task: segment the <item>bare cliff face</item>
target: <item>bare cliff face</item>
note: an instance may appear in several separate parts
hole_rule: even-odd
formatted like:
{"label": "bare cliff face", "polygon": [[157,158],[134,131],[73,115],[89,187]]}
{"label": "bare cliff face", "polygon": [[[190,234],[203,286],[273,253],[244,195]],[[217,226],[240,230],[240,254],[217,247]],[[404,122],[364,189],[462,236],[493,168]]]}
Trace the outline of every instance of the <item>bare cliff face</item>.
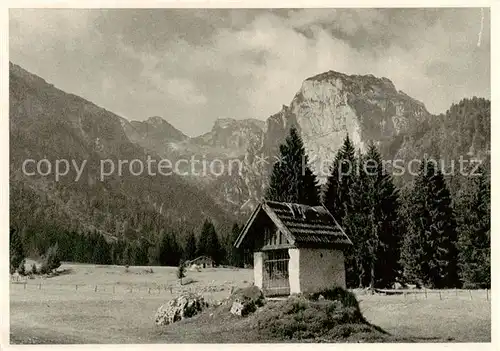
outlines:
{"label": "bare cliff face", "polygon": [[208,148],[214,148],[224,150],[227,155],[240,156],[244,154],[248,148],[256,144],[260,144],[264,134],[265,122],[260,120],[254,119],[237,120],[229,118],[221,118],[216,120],[211,131],[198,137],[192,138],[189,143]]}
{"label": "bare cliff face", "polygon": [[[306,79],[288,107],[283,105],[282,111],[268,118],[265,142],[260,152],[272,154],[277,152],[277,146],[284,140],[291,126],[295,126],[300,132],[313,170],[322,180],[334,155],[340,147],[347,133],[357,148],[364,150],[370,141],[375,142],[384,151],[397,135],[407,132],[412,127],[431,117],[422,103],[397,90],[391,81],[386,78],[377,78],[371,75],[362,76],[356,75],[347,75],[332,71]],[[385,152],[385,156],[393,156]]]}

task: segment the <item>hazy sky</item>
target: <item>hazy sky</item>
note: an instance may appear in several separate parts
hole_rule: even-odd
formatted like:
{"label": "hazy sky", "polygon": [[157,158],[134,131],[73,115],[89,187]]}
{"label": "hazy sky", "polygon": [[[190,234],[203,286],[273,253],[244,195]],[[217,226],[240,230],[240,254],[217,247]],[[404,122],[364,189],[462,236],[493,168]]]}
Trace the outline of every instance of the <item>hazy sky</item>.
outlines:
{"label": "hazy sky", "polygon": [[483,17],[480,9],[412,9],[362,9],[226,10],[112,9],[104,10],[10,9],[10,60],[67,92],[79,95],[130,120],[141,120],[154,115],[163,117],[188,135],[196,135],[208,131],[216,118],[254,118],[265,119],[291,101],[304,79],[325,71],[334,70],[350,74],[373,74],[391,79],[400,90],[425,103],[431,113],[444,112],[452,103],[474,95],[490,98],[490,12],[484,8]]}

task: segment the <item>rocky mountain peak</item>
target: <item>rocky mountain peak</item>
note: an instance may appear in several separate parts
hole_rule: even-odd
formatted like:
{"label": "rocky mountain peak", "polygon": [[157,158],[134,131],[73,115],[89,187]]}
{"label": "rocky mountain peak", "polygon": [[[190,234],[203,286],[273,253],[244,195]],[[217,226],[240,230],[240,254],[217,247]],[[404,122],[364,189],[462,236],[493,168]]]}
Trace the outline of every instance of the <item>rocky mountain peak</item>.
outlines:
{"label": "rocky mountain peak", "polygon": [[357,95],[364,95],[372,97],[385,97],[399,95],[392,81],[385,77],[376,77],[372,74],[364,75],[349,75],[334,71],[328,71],[309,78],[304,81],[302,86],[301,91],[307,91],[314,87],[320,86],[326,84],[333,86],[336,90]]}
{"label": "rocky mountain peak", "polygon": [[313,168],[317,171],[324,164],[329,162],[328,158],[338,150],[346,134],[350,135],[356,147],[363,150],[369,141],[385,143],[389,141],[415,124],[420,123],[431,115],[422,103],[397,90],[394,84],[387,77],[380,78],[373,75],[349,75],[333,71],[328,71],[305,80],[289,106],[288,118],[298,125],[310,160],[317,163]]}
{"label": "rocky mountain peak", "polygon": [[236,124],[236,120],[231,118],[218,118],[215,122],[213,126],[212,130],[217,129],[223,129],[232,126]]}
{"label": "rocky mountain peak", "polygon": [[209,147],[213,147],[221,149],[230,149],[232,155],[243,155],[250,145],[260,144],[265,131],[265,121],[254,119],[245,119],[239,120],[231,118],[220,118],[215,121],[211,131],[200,136],[190,139],[193,144]]}
{"label": "rocky mountain peak", "polygon": [[188,138],[186,135],[177,129],[171,124],[161,117],[157,116],[153,116],[143,121],[131,121],[127,133],[130,138],[136,141],[142,139],[147,139],[151,142],[164,142],[181,141]]}
{"label": "rocky mountain peak", "polygon": [[264,155],[271,161],[279,152],[279,145],[283,143],[291,127],[295,127],[301,135],[311,168],[316,174],[320,183],[324,183],[331,164],[346,135],[349,135],[356,148],[364,151],[370,141],[379,146],[384,157],[392,157],[397,150],[394,141],[405,137],[406,133],[432,116],[422,103],[397,90],[394,84],[388,78],[371,75],[350,75],[334,71],[328,71],[306,79],[288,106],[284,104],[280,111],[270,116],[266,121],[266,129],[261,148],[248,150],[246,157],[248,171],[244,176],[254,202],[258,199],[266,185],[272,166],[264,167],[258,164],[258,155]]}
{"label": "rocky mountain peak", "polygon": [[146,121],[144,121],[152,125],[164,125],[162,124],[172,125],[166,121],[166,120],[159,116],[154,116],[147,118]]}
{"label": "rocky mountain peak", "polygon": [[266,129],[265,128],[265,121],[256,119],[245,119],[239,120],[232,118],[218,118],[214,123],[212,131],[220,129],[233,128],[233,129],[250,128],[256,127],[262,130]]}

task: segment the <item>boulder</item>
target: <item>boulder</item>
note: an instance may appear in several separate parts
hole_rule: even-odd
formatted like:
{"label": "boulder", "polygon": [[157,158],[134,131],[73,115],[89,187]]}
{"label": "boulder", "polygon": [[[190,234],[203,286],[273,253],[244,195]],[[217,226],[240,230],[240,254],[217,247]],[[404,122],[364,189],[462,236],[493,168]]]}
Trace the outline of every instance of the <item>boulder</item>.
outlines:
{"label": "boulder", "polygon": [[239,301],[234,301],[231,308],[230,313],[234,315],[241,316],[242,316],[245,309],[245,306]]}
{"label": "boulder", "polygon": [[181,320],[187,318],[189,318],[199,313],[208,306],[208,304],[201,295],[191,294],[184,294],[159,307],[155,315],[155,321],[156,325],[167,325]]}
{"label": "boulder", "polygon": [[236,290],[230,297],[231,305],[230,313],[234,315],[241,316],[245,316],[255,311],[259,307],[263,306],[265,302],[264,296],[262,292],[259,288],[255,286],[245,288]]}

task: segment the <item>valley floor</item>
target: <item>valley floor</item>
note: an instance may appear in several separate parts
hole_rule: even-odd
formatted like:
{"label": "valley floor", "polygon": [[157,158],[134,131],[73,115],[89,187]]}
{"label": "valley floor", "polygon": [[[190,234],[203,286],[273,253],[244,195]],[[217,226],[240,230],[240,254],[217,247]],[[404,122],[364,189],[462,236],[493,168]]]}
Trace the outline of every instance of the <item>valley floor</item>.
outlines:
{"label": "valley floor", "polygon": [[[26,285],[22,282],[10,282],[10,335],[12,344],[63,343],[214,343],[263,342],[255,332],[238,330],[238,323],[233,320],[226,323],[210,323],[195,319],[161,328],[154,325],[154,315],[159,306],[184,291],[201,292],[208,301],[221,300],[229,295],[232,287],[248,286],[253,280],[252,271],[247,269],[205,269],[200,272],[188,272],[183,285],[178,284],[175,267],[152,267],[154,273],[146,272],[147,267],[130,267],[128,273],[123,266],[103,266],[70,264],[61,266],[69,272],[53,278],[27,280]],[[389,296],[357,294],[361,309],[367,320],[390,333],[393,341],[450,342],[491,342],[491,315],[490,300],[485,291],[448,290],[440,292],[429,290],[426,297],[423,293]]]}

